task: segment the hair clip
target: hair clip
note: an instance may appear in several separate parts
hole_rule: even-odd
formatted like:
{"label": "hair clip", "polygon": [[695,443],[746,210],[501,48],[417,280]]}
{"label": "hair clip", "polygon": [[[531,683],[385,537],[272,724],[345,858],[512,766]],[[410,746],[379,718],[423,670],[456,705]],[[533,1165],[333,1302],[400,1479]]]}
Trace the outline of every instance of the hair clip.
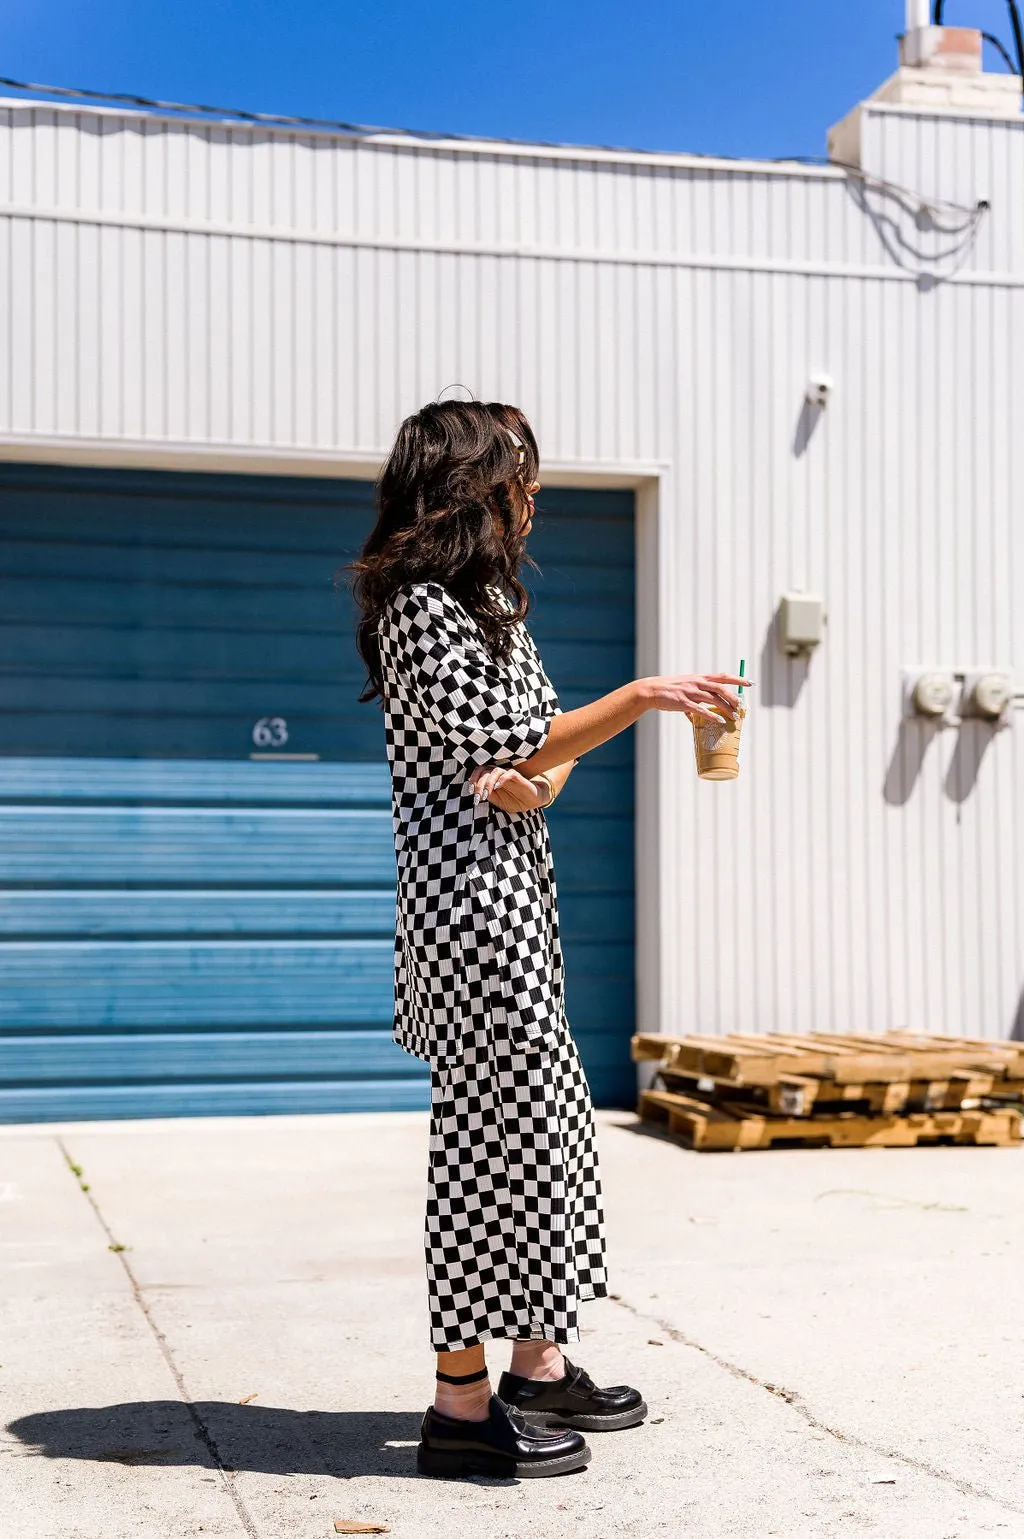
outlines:
{"label": "hair clip", "polygon": [[[476,398],[470,388],[460,383],[454,383],[444,387],[438,394],[434,404],[443,404],[450,402],[461,404],[476,403]],[[463,392],[463,394],[450,394],[450,392]]]}
{"label": "hair clip", "polygon": [[518,464],[521,468],[525,461],[526,453],[524,443],[511,428],[506,427],[505,430],[518,450]]}

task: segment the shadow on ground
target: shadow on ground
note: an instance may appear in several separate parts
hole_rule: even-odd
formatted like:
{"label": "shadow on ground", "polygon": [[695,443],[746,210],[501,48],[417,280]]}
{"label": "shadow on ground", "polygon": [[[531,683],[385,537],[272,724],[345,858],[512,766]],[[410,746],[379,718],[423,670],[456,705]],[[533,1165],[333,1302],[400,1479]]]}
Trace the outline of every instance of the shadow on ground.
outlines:
{"label": "shadow on ground", "polygon": [[305,1474],[343,1478],[371,1475],[418,1478],[414,1461],[423,1411],[308,1411],[220,1402],[146,1401],[36,1412],[10,1423],[7,1430],[26,1444],[26,1455],[48,1458],[72,1458],[129,1465],[198,1466],[216,1470],[218,1457],[225,1469],[282,1475]]}
{"label": "shadow on ground", "polygon": [[649,1138],[672,1144],[681,1147],[678,1137],[672,1135],[665,1124],[649,1122],[631,1113],[623,1115],[622,1120],[617,1120],[608,1124],[618,1129],[629,1132],[643,1138]]}

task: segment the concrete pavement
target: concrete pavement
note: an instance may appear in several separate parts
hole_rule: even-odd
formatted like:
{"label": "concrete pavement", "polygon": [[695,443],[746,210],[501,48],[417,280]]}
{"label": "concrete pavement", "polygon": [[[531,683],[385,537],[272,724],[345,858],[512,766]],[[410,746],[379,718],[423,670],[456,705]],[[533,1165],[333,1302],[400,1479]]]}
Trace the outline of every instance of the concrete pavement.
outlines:
{"label": "concrete pavement", "polygon": [[0,1128],[0,1539],[181,1539],[198,1534],[256,1539],[331,1539],[337,1517],[387,1524],[395,1539],[654,1536],[924,1539],[1024,1536],[1022,1252],[1024,1153],[1016,1150],[804,1151],[694,1156],[615,1113],[600,1116],[614,1298],[587,1306],[578,1357],[599,1380],[640,1383],[652,1408],[647,1427],[591,1440],[595,1458],[585,1474],[541,1482],[431,1482],[416,1476],[412,1449],[431,1387],[420,1241],[426,1122],[419,1114],[115,1123]]}

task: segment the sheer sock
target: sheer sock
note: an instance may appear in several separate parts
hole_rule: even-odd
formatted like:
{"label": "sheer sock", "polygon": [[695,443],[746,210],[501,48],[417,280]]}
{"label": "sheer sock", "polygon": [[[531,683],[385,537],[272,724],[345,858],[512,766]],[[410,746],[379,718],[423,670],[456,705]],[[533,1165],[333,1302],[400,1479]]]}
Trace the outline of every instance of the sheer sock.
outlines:
{"label": "sheer sock", "polygon": [[564,1357],[557,1344],[546,1341],[514,1341],[510,1370],[514,1375],[537,1381],[556,1381],[565,1375]]}
{"label": "sheer sock", "polygon": [[474,1421],[484,1421],[488,1418],[491,1393],[489,1378],[485,1376],[471,1383],[453,1384],[437,1379],[434,1403],[434,1407],[439,1413],[453,1418]]}

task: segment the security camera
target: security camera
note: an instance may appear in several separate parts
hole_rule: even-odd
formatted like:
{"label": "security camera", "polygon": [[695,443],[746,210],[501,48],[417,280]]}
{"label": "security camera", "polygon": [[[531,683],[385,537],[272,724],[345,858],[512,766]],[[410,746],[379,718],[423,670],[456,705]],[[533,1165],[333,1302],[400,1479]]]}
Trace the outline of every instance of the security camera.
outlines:
{"label": "security camera", "polygon": [[825,372],[818,372],[811,376],[807,386],[806,399],[809,404],[822,408],[826,406],[835,387],[833,378]]}

